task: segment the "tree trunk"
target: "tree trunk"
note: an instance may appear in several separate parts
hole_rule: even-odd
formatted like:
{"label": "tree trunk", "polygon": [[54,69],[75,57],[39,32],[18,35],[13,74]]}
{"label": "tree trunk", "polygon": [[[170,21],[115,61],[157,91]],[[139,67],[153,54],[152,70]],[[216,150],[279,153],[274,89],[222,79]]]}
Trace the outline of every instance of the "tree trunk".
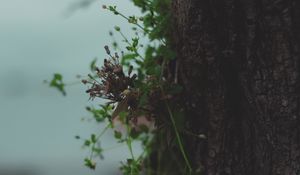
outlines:
{"label": "tree trunk", "polygon": [[194,170],[200,169],[204,175],[300,175],[300,169],[300,83],[299,47],[300,37],[300,0],[173,0],[172,5],[173,22],[174,22],[172,42],[177,54],[176,64],[178,68],[173,75],[184,88],[183,99],[187,120],[187,128],[193,133],[205,135],[208,139],[186,136],[185,145]]}

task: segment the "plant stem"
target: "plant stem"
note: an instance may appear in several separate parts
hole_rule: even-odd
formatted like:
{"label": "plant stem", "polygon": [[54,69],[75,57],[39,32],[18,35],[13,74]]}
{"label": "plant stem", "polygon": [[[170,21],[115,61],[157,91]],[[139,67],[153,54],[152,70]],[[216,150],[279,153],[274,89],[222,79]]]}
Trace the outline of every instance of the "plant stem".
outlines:
{"label": "plant stem", "polygon": [[98,141],[108,129],[111,125],[109,123],[101,132],[97,137],[96,140]]}
{"label": "plant stem", "polygon": [[[110,126],[110,124],[108,124],[101,132],[96,138],[96,144],[101,137],[107,130]],[[93,157],[94,151],[93,149],[95,148],[95,143],[93,143],[92,146],[92,150],[90,155],[90,159],[94,158]]]}
{"label": "plant stem", "polygon": [[131,155],[132,159],[135,160],[132,148],[132,142],[130,137],[126,138],[128,139],[127,142],[128,147]]}
{"label": "plant stem", "polygon": [[[165,99],[165,104],[167,108],[172,124],[175,132],[176,137],[179,147],[180,150],[187,166],[189,170],[190,174],[192,172],[192,168],[190,163],[188,159],[183,146],[182,141],[179,134],[176,124],[173,114],[167,101]],[[161,86],[161,90],[164,95],[163,89]]]}
{"label": "plant stem", "polygon": [[[132,47],[132,45],[126,37],[121,31],[118,31],[121,35],[127,44],[131,47]],[[134,53],[140,57],[142,61],[143,60],[145,59],[138,53],[136,49],[134,49]]]}
{"label": "plant stem", "polygon": [[[148,34],[147,30],[139,24],[137,23],[131,23],[133,24],[140,28],[141,29]],[[121,13],[117,11],[121,17],[125,18],[127,21],[130,21],[130,19]]]}
{"label": "plant stem", "polygon": [[[130,135],[130,128],[127,124],[126,128],[127,126],[127,135],[128,133],[127,137],[126,142],[130,152],[132,158],[132,162],[135,162],[135,159],[132,148],[132,141]],[[131,175],[133,175],[133,167],[134,167],[131,163],[130,165]]]}
{"label": "plant stem", "polygon": [[187,166],[188,166],[189,171],[191,172],[192,170],[190,163],[184,150],[184,149],[181,138],[180,137],[177,127],[175,122],[174,117],[169,106],[167,102],[165,102],[166,106],[168,110],[169,115],[172,122],[172,126],[173,125],[176,136],[179,146],[181,152],[185,161]]}
{"label": "plant stem", "polygon": [[130,128],[127,124],[126,129],[127,127],[127,137],[126,142],[130,152],[132,159],[135,160],[132,148],[132,141],[130,135]]}
{"label": "plant stem", "polygon": [[[142,30],[147,34],[149,35],[150,34],[148,30],[141,26],[140,24],[136,23],[131,23],[133,24],[140,28]],[[118,13],[116,14],[119,15],[128,21],[130,21],[130,19],[128,17],[116,10],[114,12]],[[159,39],[159,40],[162,44],[166,45],[166,43],[163,39]]]}

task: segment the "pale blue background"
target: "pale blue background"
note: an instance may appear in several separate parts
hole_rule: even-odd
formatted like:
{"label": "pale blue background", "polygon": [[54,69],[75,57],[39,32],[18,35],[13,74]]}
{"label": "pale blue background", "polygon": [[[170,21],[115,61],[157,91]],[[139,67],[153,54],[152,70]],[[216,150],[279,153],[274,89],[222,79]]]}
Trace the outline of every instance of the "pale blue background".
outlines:
{"label": "pale blue background", "polygon": [[[116,0],[96,1],[89,6],[76,10],[74,3],[80,2],[73,0],[0,0],[0,168],[16,169],[24,167],[32,169],[42,175],[64,175],[117,174],[119,161],[127,157],[129,153],[124,146],[106,152],[104,161],[98,161],[97,171],[91,171],[83,166],[83,159],[88,153],[81,148],[82,142],[74,139],[75,135],[89,136],[91,132],[99,132],[104,126],[97,125],[93,122],[81,121],[81,118],[89,118],[89,114],[83,109],[88,103],[88,96],[84,92],[86,87],[80,84],[67,87],[68,97],[63,97],[55,89],[51,89],[41,82],[46,79],[51,79],[53,73],[58,72],[62,73],[66,82],[72,82],[76,80],[75,75],[79,74],[86,75],[89,71],[89,63],[97,56],[100,60],[105,57],[103,46],[111,42],[108,32],[114,25],[127,26],[125,33],[130,34],[126,21],[105,11],[101,8],[102,4],[115,4],[126,14],[131,15],[140,12],[127,0]],[[117,145],[111,139],[110,132],[104,138],[103,147],[107,148]],[[72,13],[68,10],[72,9]]]}

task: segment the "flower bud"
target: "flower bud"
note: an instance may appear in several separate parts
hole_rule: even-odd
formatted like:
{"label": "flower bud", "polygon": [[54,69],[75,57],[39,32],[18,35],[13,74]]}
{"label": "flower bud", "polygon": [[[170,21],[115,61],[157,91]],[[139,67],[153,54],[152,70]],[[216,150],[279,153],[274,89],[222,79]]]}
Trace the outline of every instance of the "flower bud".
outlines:
{"label": "flower bud", "polygon": [[116,59],[117,58],[119,58],[119,56],[117,52],[115,54]]}
{"label": "flower bud", "polygon": [[118,26],[116,26],[114,27],[116,31],[120,31],[120,27]]}
{"label": "flower bud", "polygon": [[110,51],[108,46],[106,46],[108,45],[104,46],[105,50],[108,55],[110,55]]}
{"label": "flower bud", "polygon": [[133,68],[133,67],[134,66],[130,65],[128,72],[129,77],[132,72]]}
{"label": "flower bud", "polygon": [[84,84],[87,84],[88,82],[88,81],[84,79],[80,81]]}
{"label": "flower bud", "polygon": [[90,79],[94,79],[92,75],[90,74],[88,74],[88,76]]}

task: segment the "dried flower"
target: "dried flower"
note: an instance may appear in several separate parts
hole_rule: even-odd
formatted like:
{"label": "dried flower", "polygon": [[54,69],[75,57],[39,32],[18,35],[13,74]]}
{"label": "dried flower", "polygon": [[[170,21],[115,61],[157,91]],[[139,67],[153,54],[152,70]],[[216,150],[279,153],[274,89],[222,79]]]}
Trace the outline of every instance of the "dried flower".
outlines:
{"label": "dried flower", "polygon": [[[94,81],[89,84],[93,84],[92,85],[86,92],[90,94],[90,98],[93,99],[96,97],[99,97],[107,99],[114,103],[122,101],[125,97],[122,93],[126,90],[133,89],[133,82],[137,76],[136,75],[130,76],[130,72],[128,75],[125,75],[123,69],[122,65],[119,62],[118,56],[119,55],[115,54],[115,57],[110,56],[112,57],[109,59],[104,59],[104,65],[100,68],[95,68],[97,77],[93,77],[92,75],[88,74],[89,78]],[[108,46],[104,47],[107,53],[110,54],[110,52]],[[83,84],[89,83],[87,80],[83,80]],[[101,80],[96,80],[96,78],[98,78]],[[132,69],[132,65],[131,68],[131,72],[133,68]]]}

